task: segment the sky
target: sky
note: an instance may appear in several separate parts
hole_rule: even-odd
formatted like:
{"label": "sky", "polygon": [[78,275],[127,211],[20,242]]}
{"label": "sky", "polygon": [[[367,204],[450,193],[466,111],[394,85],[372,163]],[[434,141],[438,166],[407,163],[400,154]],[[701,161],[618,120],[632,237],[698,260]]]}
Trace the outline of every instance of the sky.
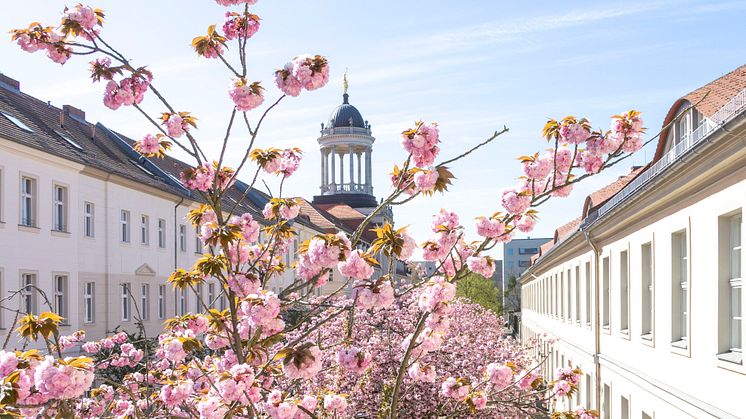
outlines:
{"label": "sky", "polygon": [[[320,157],[317,141],[320,125],[341,101],[343,72],[348,71],[350,101],[371,124],[376,140],[373,151],[374,191],[379,198],[390,192],[388,173],[405,158],[398,135],[418,120],[439,122],[442,160],[459,154],[507,125],[509,133],[450,167],[456,178],[446,194],[416,200],[394,210],[397,226],[409,225],[418,242],[429,237],[429,216],[442,208],[459,212],[469,240],[474,239],[473,218],[500,210],[500,191],[516,184],[521,172],[517,157],[547,148],[540,131],[547,119],[572,115],[588,117],[596,128],[608,128],[610,116],[631,109],[641,110],[650,137],[659,131],[664,115],[677,98],[745,63],[746,47],[739,28],[746,19],[746,2],[693,0],[604,2],[412,1],[260,1],[251,9],[262,18],[260,31],[248,41],[249,79],[262,81],[266,91],[265,107],[281,94],[273,82],[273,71],[300,53],[327,55],[331,68],[331,80],[325,88],[285,100],[267,118],[257,141],[257,147],[299,147],[305,152],[302,167],[284,186],[285,194],[312,198],[320,187]],[[199,119],[197,137],[209,155],[218,156],[232,104],[227,94],[232,75],[217,61],[198,58],[189,45],[193,37],[204,34],[210,24],[221,24],[226,9],[209,0],[99,1],[87,4],[104,9],[107,17],[101,36],[137,65],[146,65],[155,74],[154,84],[179,111],[189,111]],[[20,81],[22,91],[60,107],[66,103],[83,109],[89,122],[100,122],[136,139],[155,130],[133,108],[124,107],[115,112],[102,106],[103,85],[91,83],[87,70],[90,57],[74,57],[62,67],[39,54],[27,54],[10,42],[9,36],[0,41],[0,72]],[[617,167],[577,185],[570,198],[551,200],[539,208],[540,221],[531,237],[551,237],[558,226],[579,215],[586,195],[651,159],[653,143]],[[5,4],[0,19],[0,33],[35,21],[55,26],[66,1],[37,0]],[[236,131],[228,147],[228,162],[238,162],[248,144],[246,131]],[[153,116],[164,111],[151,96],[143,104]],[[267,186],[276,194],[278,179],[266,177]],[[261,114],[254,110],[248,117],[255,122]],[[500,246],[492,252],[501,260]]]}

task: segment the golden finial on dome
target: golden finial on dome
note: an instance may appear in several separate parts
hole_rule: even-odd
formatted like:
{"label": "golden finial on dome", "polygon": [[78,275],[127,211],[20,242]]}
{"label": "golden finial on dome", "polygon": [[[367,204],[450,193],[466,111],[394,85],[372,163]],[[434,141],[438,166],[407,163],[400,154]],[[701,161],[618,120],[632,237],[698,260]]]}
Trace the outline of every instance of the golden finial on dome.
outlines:
{"label": "golden finial on dome", "polygon": [[348,87],[347,74],[348,70],[346,67],[343,77],[343,93],[346,94],[347,94]]}

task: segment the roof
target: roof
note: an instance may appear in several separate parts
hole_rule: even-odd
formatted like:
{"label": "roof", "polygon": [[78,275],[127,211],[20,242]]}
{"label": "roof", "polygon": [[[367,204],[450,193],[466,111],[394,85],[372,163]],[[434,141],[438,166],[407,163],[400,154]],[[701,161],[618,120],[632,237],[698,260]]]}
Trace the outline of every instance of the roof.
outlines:
{"label": "roof", "polygon": [[366,128],[367,124],[358,109],[349,103],[349,96],[346,92],[343,96],[343,103],[333,110],[329,118],[327,128],[338,127],[347,127]]}
{"label": "roof", "polygon": [[581,217],[584,218],[590,214],[594,208],[600,207],[602,205],[622,189],[648,167],[646,166],[633,167],[628,175],[621,176],[615,181],[596,191],[587,196],[584,205]]}
{"label": "roof", "polygon": [[746,64],[741,66],[717,79],[687,94],[682,98],[693,104],[697,104],[695,108],[707,117],[711,117],[716,112],[724,106],[729,100],[746,87]]}
{"label": "roof", "polygon": [[746,88],[746,63],[730,72],[708,83],[676,100],[669,110],[663,122],[663,128],[659,138],[653,163],[662,157],[668,137],[668,132],[671,127],[667,127],[676,116],[682,106],[687,103],[693,104],[698,111],[708,118],[710,118],[740,92]]}
{"label": "roof", "polygon": [[556,244],[560,242],[566,238],[577,230],[583,218],[580,216],[561,226],[555,230],[554,240],[548,243]]}
{"label": "roof", "polygon": [[346,204],[316,204],[315,206],[320,209],[325,211],[330,214],[331,214],[337,218],[345,220],[356,219],[364,219],[366,215]]}
{"label": "roof", "polygon": [[[0,111],[8,116],[0,116],[0,137],[85,166],[98,169],[191,201],[206,202],[201,195],[184,187],[180,180],[181,172],[193,166],[168,155],[161,159],[156,158],[146,159],[133,150],[134,140],[99,123],[94,124],[85,120],[85,112],[66,104],[62,110],[20,91],[20,83],[0,73]],[[315,205],[303,198],[296,198],[301,207],[300,215],[293,221],[307,226],[317,231],[331,233],[341,231],[352,233],[367,216],[347,204],[332,203]],[[249,213],[260,222],[266,223],[262,215],[262,210],[271,197],[237,179],[234,185],[224,192],[222,206],[225,211],[231,211],[235,208],[237,213]],[[351,116],[360,127],[367,125],[357,110],[347,102],[349,97],[345,94],[343,104],[332,114],[340,117]],[[376,237],[371,231],[364,231],[362,240],[369,243]]]}

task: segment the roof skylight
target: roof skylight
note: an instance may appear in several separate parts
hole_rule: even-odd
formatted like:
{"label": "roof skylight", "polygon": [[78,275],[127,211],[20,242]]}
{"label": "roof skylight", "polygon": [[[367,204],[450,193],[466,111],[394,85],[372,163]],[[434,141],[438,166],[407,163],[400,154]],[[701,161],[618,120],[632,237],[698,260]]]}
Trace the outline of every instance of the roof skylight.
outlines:
{"label": "roof skylight", "polygon": [[137,161],[130,159],[129,161],[138,168],[145,173],[151,176],[155,176],[153,173]]}
{"label": "roof skylight", "polygon": [[82,146],[67,135],[59,131],[55,131],[55,133],[63,139],[69,144],[75,148],[79,150],[83,150]]}
{"label": "roof skylight", "polygon": [[0,112],[3,116],[19,128],[25,131],[32,133],[34,132],[33,130],[21,121],[12,115],[9,114],[4,112]]}

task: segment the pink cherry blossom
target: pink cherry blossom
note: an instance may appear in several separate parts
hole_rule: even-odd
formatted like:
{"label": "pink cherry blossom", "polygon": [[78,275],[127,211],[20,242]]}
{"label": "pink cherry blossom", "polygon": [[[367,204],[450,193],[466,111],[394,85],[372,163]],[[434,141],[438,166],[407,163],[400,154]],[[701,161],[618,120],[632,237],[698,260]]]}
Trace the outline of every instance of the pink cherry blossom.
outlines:
{"label": "pink cherry blossom", "polygon": [[494,262],[490,259],[486,257],[478,257],[472,256],[467,259],[467,264],[470,270],[475,273],[479,274],[486,278],[491,278],[495,270],[495,266]]}
{"label": "pink cherry blossom", "polygon": [[502,205],[509,213],[514,214],[520,214],[527,210],[531,203],[531,196],[521,194],[515,191],[515,189],[506,189],[502,195]]}
{"label": "pink cherry blossom", "polygon": [[329,412],[339,417],[343,417],[347,409],[348,405],[346,398],[340,395],[332,394],[324,396],[324,408]]}
{"label": "pink cherry blossom", "polygon": [[505,365],[501,365],[496,363],[491,363],[487,365],[485,372],[490,383],[496,390],[501,390],[511,384],[513,379],[513,370],[509,367]]}
{"label": "pink cherry blossom", "polygon": [[353,346],[340,349],[337,354],[337,361],[345,370],[355,374],[361,374],[370,366],[372,359],[371,355],[368,353],[360,350],[359,348]]}
{"label": "pink cherry blossom", "polygon": [[560,138],[563,142],[566,142],[572,144],[580,144],[586,141],[590,135],[590,132],[582,124],[578,123],[572,123],[570,124],[562,125],[559,130]]}
{"label": "pink cherry blossom", "polygon": [[234,103],[237,110],[242,112],[249,111],[257,107],[263,103],[264,99],[262,92],[263,90],[258,81],[250,84],[244,78],[238,78],[233,80],[229,93],[230,96]]}
{"label": "pink cherry blossom", "polygon": [[444,396],[455,399],[459,401],[465,400],[470,390],[470,385],[460,382],[454,377],[450,377],[445,380],[441,386],[441,392]]}
{"label": "pink cherry blossom", "polygon": [[146,134],[138,144],[140,149],[141,153],[145,155],[158,154],[160,150],[160,143],[159,139],[155,136],[150,134]]}
{"label": "pink cherry blossom", "polygon": [[283,371],[289,379],[296,379],[300,378],[309,379],[316,375],[321,370],[322,364],[322,359],[320,349],[315,345],[311,345],[294,352],[292,356],[286,357],[282,364]]}
{"label": "pink cherry blossom", "polygon": [[374,271],[373,267],[363,258],[364,254],[359,250],[352,251],[350,255],[345,261],[339,262],[338,267],[339,270],[342,275],[358,279],[368,279],[373,275]]}
{"label": "pink cherry blossom", "polygon": [[410,366],[408,370],[408,374],[413,380],[417,381],[430,383],[434,383],[436,379],[436,372],[435,368],[429,365],[423,364],[419,362],[416,362]]}
{"label": "pink cherry blossom", "polygon": [[252,5],[256,4],[258,0],[215,0],[217,4],[228,7],[229,6],[244,4]]}
{"label": "pink cherry blossom", "polygon": [[438,127],[436,123],[427,124],[422,122],[418,122],[416,128],[407,130],[402,133],[402,145],[406,151],[412,155],[412,159],[415,165],[419,167],[425,167],[432,166],[439,152],[437,144],[439,141],[439,134]]}
{"label": "pink cherry blossom", "polygon": [[487,238],[496,239],[501,236],[505,233],[505,224],[500,220],[489,218],[491,219],[481,216],[476,219],[476,224],[477,234],[483,237]]}
{"label": "pink cherry blossom", "polygon": [[434,189],[437,181],[439,177],[438,172],[434,170],[432,171],[427,170],[423,171],[418,171],[414,176],[414,181],[415,185],[420,191],[427,192],[432,192]]}
{"label": "pink cherry blossom", "polygon": [[246,14],[233,12],[226,12],[225,17],[226,19],[222,27],[225,37],[229,40],[235,39],[241,37],[246,39],[250,38],[259,30],[260,24],[258,16],[250,14]]}

